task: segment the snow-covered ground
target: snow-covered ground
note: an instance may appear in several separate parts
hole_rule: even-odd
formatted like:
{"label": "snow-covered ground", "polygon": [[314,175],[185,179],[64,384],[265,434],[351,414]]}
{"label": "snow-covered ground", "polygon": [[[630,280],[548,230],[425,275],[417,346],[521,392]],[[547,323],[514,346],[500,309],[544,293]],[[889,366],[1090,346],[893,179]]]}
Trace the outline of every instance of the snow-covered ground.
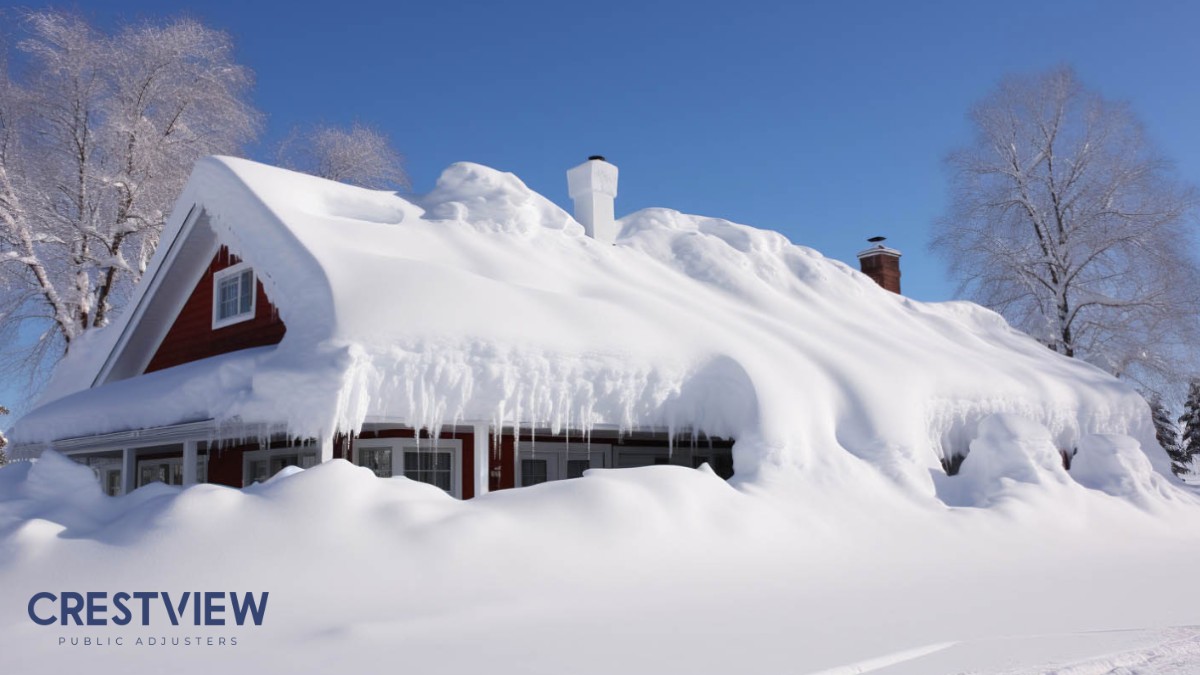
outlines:
{"label": "snow-covered ground", "polygon": [[[34,464],[20,463],[0,469],[0,664],[4,672],[316,672],[709,673],[753,672],[908,673],[1184,673],[1200,671],[1200,596],[1191,580],[1200,558],[1200,509],[1186,496],[1148,508],[1073,484],[1050,486],[1010,481],[990,508],[933,506],[882,482],[803,480],[801,489],[765,485],[734,487],[703,470],[674,467],[591,471],[586,477],[457,502],[432,487],[400,478],[384,480],[340,460],[243,490],[206,485],[183,490],[155,485],[118,499],[103,497],[88,470],[53,454]],[[268,610],[262,627],[172,627],[158,608],[149,627],[37,626],[25,614],[33,593],[71,591],[270,591]],[[237,647],[59,646],[59,637],[237,636]]]}

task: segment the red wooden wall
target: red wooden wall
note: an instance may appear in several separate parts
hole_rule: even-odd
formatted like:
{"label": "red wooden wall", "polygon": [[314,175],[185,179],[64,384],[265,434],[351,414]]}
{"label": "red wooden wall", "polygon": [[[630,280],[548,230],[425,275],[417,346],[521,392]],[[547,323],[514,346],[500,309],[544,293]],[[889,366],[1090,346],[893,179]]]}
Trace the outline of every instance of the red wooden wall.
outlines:
{"label": "red wooden wall", "polygon": [[221,446],[217,444],[213,444],[208,453],[208,482],[238,488],[243,487],[243,452],[256,450],[260,448],[259,443],[246,444]]}
{"label": "red wooden wall", "polygon": [[194,289],[146,368],[147,373],[234,351],[279,343],[287,331],[275,308],[266,295],[261,282],[257,283],[254,318],[215,330],[212,329],[213,304],[213,273],[237,264],[238,260],[223,246],[213,259],[205,273]]}

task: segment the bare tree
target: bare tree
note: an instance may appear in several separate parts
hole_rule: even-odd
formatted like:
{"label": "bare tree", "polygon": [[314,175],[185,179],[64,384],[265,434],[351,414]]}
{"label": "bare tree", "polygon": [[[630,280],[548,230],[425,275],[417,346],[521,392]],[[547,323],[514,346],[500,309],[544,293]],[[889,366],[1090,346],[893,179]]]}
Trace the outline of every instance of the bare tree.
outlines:
{"label": "bare tree", "polygon": [[1110,101],[1082,86],[1071,68],[1060,68],[1045,73],[1005,79],[969,113],[975,132],[974,143],[949,155],[952,206],[938,224],[931,246],[947,259],[964,292],[1065,355],[1083,358],[1153,391],[1191,369],[1200,311],[1200,275],[1194,258],[1191,216],[1196,194],[1174,178],[1171,165],[1150,145],[1137,118],[1126,103]]}
{"label": "bare tree", "polygon": [[82,333],[103,326],[145,270],[169,212],[196,160],[202,156],[235,152],[257,135],[261,115],[246,101],[253,79],[251,71],[234,63],[230,36],[189,19],[131,25],[111,35],[100,33],[79,16],[54,10],[22,14],[23,39],[17,43],[22,77],[12,77],[6,63],[0,63],[0,339],[13,344],[22,325],[32,322],[39,332],[33,362],[55,361]]}
{"label": "bare tree", "polygon": [[389,137],[384,133],[370,126],[356,123],[347,129],[321,124],[308,128],[295,128],[280,146],[278,153],[279,163],[286,167],[328,179],[374,189],[402,189],[409,186],[409,179],[403,167],[403,157],[394,148]]}
{"label": "bare tree", "polygon": [[[8,443],[7,439],[0,429],[0,466],[3,466],[7,461],[7,457],[5,451],[4,451]],[[0,416],[9,414],[9,410],[0,404]]]}

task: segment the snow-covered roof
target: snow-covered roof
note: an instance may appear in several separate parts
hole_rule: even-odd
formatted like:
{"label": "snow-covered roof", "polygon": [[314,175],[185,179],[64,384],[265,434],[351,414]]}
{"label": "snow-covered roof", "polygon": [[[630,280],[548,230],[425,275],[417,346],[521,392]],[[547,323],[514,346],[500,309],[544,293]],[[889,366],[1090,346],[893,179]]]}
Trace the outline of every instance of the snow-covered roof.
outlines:
{"label": "snow-covered roof", "polygon": [[[434,427],[460,420],[570,428],[654,426],[753,440],[734,449],[739,475],[756,476],[760,469],[810,466],[836,456],[862,459],[895,479],[926,484],[939,456],[968,444],[981,420],[992,413],[1017,413],[1047,428],[1060,448],[1071,448],[1087,433],[1115,433],[1153,439],[1147,406],[1130,388],[1087,364],[1059,356],[1006,324],[1000,316],[970,303],[921,303],[883,291],[859,272],[771,231],[655,207],[619,219],[620,234],[613,246],[590,239],[570,215],[510,174],[467,162],[449,166],[431,193],[416,198],[356,188],[240,159],[213,157],[198,162],[146,278],[163,271],[170,242],[205,231],[254,266],[288,330],[277,348],[257,352],[233,369],[221,358],[119,382],[106,375],[145,298],[135,297],[123,317],[65,358],[40,405],[12,429],[15,443],[32,443],[207,418],[285,423],[294,434],[327,437],[377,419]],[[125,414],[84,414],[116,400],[130,402]],[[155,388],[172,377],[179,393],[155,395]]]}

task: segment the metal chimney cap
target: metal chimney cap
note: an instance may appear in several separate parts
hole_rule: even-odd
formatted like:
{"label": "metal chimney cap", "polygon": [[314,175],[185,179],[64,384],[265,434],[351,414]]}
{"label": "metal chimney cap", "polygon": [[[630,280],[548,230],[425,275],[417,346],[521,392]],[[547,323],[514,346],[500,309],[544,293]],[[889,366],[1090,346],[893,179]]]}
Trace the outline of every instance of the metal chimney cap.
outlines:
{"label": "metal chimney cap", "polygon": [[589,162],[590,161],[606,161],[606,158],[602,155],[593,155],[588,157]]}

